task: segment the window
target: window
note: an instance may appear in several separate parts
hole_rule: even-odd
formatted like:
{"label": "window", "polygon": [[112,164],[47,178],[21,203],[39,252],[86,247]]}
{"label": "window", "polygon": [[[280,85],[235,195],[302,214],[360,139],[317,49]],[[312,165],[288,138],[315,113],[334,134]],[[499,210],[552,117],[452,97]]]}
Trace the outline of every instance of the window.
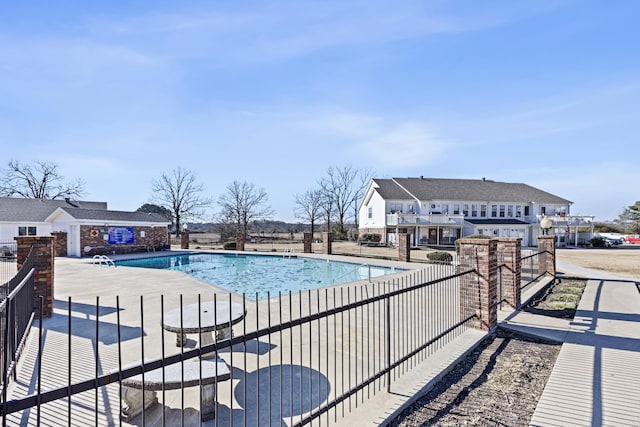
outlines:
{"label": "window", "polygon": [[390,213],[402,213],[402,203],[390,203]]}
{"label": "window", "polygon": [[454,204],[453,210],[453,214],[460,214],[460,205],[458,204]]}
{"label": "window", "polygon": [[498,210],[498,206],[496,205],[492,205],[491,208],[491,217],[495,218],[499,215],[497,215]]}
{"label": "window", "polygon": [[467,204],[463,204],[463,214],[465,217],[469,216],[469,205]]}
{"label": "window", "polygon": [[367,217],[368,219],[372,219],[372,207],[368,207]]}
{"label": "window", "polygon": [[506,217],[505,216],[505,205],[500,205],[500,215],[498,215],[502,218]]}
{"label": "window", "polygon": [[486,217],[487,215],[487,205],[483,204],[481,206],[481,211],[480,216],[482,217]]}
{"label": "window", "polygon": [[525,217],[529,217],[530,214],[529,209],[530,211],[529,206],[524,206],[524,215]]}
{"label": "window", "polygon": [[522,215],[522,206],[517,204],[515,212],[516,214],[516,218],[520,218]]}
{"label": "window", "polygon": [[475,204],[474,203],[471,207],[471,216],[473,217],[477,217],[478,212],[477,209],[477,205]]}
{"label": "window", "polygon": [[36,227],[28,226],[30,227],[24,226],[19,226],[18,229],[18,235],[21,236],[34,236],[37,234],[36,231]]}
{"label": "window", "polygon": [[545,215],[546,213],[546,208],[547,207],[543,206],[539,209],[541,209],[540,211],[541,215]]}
{"label": "window", "polygon": [[513,218],[514,214],[513,216],[514,206],[512,205],[508,205],[507,209],[508,209],[507,213],[507,217],[512,218]]}

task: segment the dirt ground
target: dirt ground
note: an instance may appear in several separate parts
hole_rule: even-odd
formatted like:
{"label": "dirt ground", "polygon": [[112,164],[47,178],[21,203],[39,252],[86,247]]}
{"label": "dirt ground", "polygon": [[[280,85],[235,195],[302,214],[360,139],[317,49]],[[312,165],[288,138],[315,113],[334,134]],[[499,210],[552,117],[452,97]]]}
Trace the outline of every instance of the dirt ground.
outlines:
{"label": "dirt ground", "polygon": [[527,426],[553,367],[561,345],[523,337],[499,329],[496,336],[488,338],[471,354],[462,361],[433,388],[429,393],[418,400],[389,425],[398,427],[417,426]]}
{"label": "dirt ground", "polygon": [[564,261],[584,267],[619,274],[623,276],[640,277],[640,245],[624,245],[605,249],[557,249],[557,260]]}

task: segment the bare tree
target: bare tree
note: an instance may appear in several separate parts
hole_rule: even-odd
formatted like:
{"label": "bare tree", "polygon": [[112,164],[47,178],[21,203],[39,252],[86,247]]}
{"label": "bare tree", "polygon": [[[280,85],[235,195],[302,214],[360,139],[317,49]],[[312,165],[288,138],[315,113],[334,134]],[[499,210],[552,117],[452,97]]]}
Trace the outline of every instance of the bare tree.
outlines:
{"label": "bare tree", "polygon": [[158,205],[162,206],[170,210],[176,230],[176,235],[179,235],[181,231],[181,223],[186,220],[202,217],[206,208],[210,206],[212,202],[211,198],[206,198],[200,195],[206,189],[203,185],[197,182],[195,174],[191,171],[179,167],[170,174],[163,173],[160,178],[152,182],[152,190],[154,194],[152,197]]}
{"label": "bare tree", "polygon": [[316,189],[314,190],[307,190],[304,194],[300,195],[296,194],[295,199],[295,212],[294,210],[295,217],[310,223],[312,236],[313,235],[316,221],[320,219],[323,205],[323,194],[321,190]]}
{"label": "bare tree", "polygon": [[16,197],[45,199],[78,198],[84,194],[84,183],[80,179],[70,182],[65,181],[63,176],[58,172],[58,165],[50,162],[42,161],[36,161],[31,164],[21,164],[17,161],[9,161],[6,169],[3,170],[0,177],[0,195],[7,197]]}
{"label": "bare tree", "polygon": [[220,196],[218,203],[221,209],[219,216],[222,222],[231,222],[236,224],[236,231],[242,231],[246,236],[248,229],[248,224],[252,221],[256,220],[267,219],[272,216],[274,212],[268,204],[268,198],[267,194],[263,188],[258,188],[252,183],[235,181],[227,187],[226,193]]}
{"label": "bare tree", "polygon": [[[345,224],[352,216],[351,212],[352,207],[357,214],[357,202],[369,179],[372,173],[368,170],[361,171],[351,166],[346,166],[339,168],[329,167],[326,177],[321,178],[319,182],[323,193],[327,200],[325,203],[332,209],[332,213],[336,220],[339,226],[339,230],[341,234],[345,234]],[[332,214],[328,214],[329,219]]]}

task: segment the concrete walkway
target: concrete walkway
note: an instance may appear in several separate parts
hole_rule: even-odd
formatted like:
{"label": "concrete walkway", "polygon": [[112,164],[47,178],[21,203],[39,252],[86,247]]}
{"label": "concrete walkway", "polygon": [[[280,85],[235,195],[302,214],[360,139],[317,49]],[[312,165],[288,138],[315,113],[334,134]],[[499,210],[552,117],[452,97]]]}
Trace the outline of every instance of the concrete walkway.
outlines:
{"label": "concrete walkway", "polygon": [[563,342],[562,348],[539,403],[530,422],[530,426],[640,426],[640,339],[640,279],[628,278],[558,262],[559,276],[581,276],[589,279],[575,317],[572,321],[520,312],[503,322],[502,326],[521,332]]}
{"label": "concrete walkway", "polygon": [[[219,299],[242,303],[240,297],[176,271],[96,266],[86,259],[57,258],[55,266],[56,285],[53,317],[43,321],[42,359],[37,358],[39,345],[37,325],[33,328],[18,367],[18,378],[9,388],[10,400],[35,394],[38,386],[38,368],[42,369],[42,390],[47,391],[94,378],[141,359],[154,359],[180,353],[175,335],[161,329],[161,314],[177,307],[198,302],[199,294],[203,301],[212,300],[214,293]],[[231,367],[232,379],[217,385],[218,402],[216,418],[201,425],[292,425],[302,415],[319,408],[315,401],[330,401],[369,374],[369,367],[379,366],[382,346],[365,352],[382,331],[369,335],[356,334],[356,325],[375,325],[374,320],[381,311],[373,310],[354,315],[338,316],[281,334],[275,333],[221,351],[220,355]],[[455,337],[440,340],[428,357],[416,359],[410,369],[401,367],[394,374],[390,394],[378,382],[351,396],[337,407],[322,416],[322,425],[381,425],[403,409],[423,387],[433,383],[486,336],[485,332],[468,329]],[[96,390],[91,390],[7,416],[8,425],[143,425],[142,416],[137,416],[129,422],[121,422],[119,388],[117,382]],[[245,321],[233,326],[236,337],[277,323],[284,312],[283,321],[306,317],[308,313],[343,302],[339,293],[322,296],[321,301],[307,300],[307,295],[293,296],[292,303],[284,301],[283,310],[275,300],[248,301]],[[166,425],[200,426],[200,399],[198,386],[158,393],[159,404],[145,412],[144,425],[162,425],[162,416]],[[431,266],[376,260],[376,264],[425,269]],[[439,307],[443,299],[426,300],[441,294],[435,292],[424,297],[424,307]],[[197,348],[197,336],[190,335],[185,350]],[[407,311],[417,309],[416,303],[405,302]],[[407,270],[397,274],[407,278],[415,273]]]}

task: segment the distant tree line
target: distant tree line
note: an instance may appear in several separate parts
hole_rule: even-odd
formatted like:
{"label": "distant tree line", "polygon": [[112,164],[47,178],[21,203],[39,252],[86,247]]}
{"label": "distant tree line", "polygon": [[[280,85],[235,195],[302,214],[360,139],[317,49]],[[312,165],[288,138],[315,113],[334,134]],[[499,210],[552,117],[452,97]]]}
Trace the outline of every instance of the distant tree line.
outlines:
{"label": "distant tree line", "polygon": [[[265,229],[264,222],[270,220],[274,212],[268,202],[268,195],[264,189],[246,181],[233,181],[216,200],[205,196],[206,189],[193,171],[178,167],[170,172],[164,172],[151,183],[152,195],[149,202],[140,206],[137,211],[160,214],[172,223],[172,227],[178,236],[188,221],[203,220],[206,211],[216,204],[219,209],[215,217],[219,233],[226,238],[233,237],[238,232],[249,233],[253,227],[264,233]],[[317,179],[315,187],[295,196],[294,216],[309,225],[311,233],[315,232],[319,224],[323,224],[325,230],[331,231],[339,238],[346,238],[350,223],[357,228],[359,204],[367,185],[373,174],[370,169],[360,169],[350,166],[332,167],[327,168],[325,175]],[[25,164],[12,160],[0,172],[0,196],[51,199],[67,198],[78,200],[85,192],[83,180],[68,181],[64,178],[55,163],[40,161]],[[289,226],[290,232],[298,231]]]}

